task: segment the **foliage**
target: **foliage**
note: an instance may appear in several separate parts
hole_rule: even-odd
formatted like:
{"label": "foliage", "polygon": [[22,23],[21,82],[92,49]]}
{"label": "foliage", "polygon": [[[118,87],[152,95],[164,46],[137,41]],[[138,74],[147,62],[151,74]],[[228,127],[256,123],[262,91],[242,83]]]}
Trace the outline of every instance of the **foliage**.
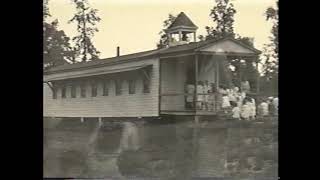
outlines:
{"label": "foliage", "polygon": [[271,30],[270,43],[266,44],[265,45],[263,51],[262,58],[264,59],[263,68],[262,66],[263,71],[262,72],[263,76],[261,80],[261,88],[265,90],[264,94],[265,93],[270,94],[277,94],[278,86],[278,65],[279,61],[278,56],[279,47],[278,40],[278,18],[279,20],[278,11],[278,1],[277,3],[277,8],[271,7],[267,8],[266,13],[265,11],[266,20],[272,23],[273,25]]}
{"label": "foliage", "polygon": [[267,21],[271,21],[273,25],[271,30],[270,43],[265,45],[263,52],[264,60],[265,58],[265,63],[263,68],[263,72],[265,76],[269,79],[273,79],[278,73],[278,25],[278,9],[277,9],[273,7],[269,7],[265,12],[266,18]]}
{"label": "foliage", "polygon": [[216,25],[215,27],[211,27],[207,26],[205,27],[207,32],[206,40],[207,39],[218,39],[224,37],[235,37],[233,23],[234,25],[234,16],[237,11],[234,7],[233,3],[230,2],[230,0],[215,0],[216,2],[216,6],[214,6],[212,10],[211,8],[210,16],[213,20]]}
{"label": "foliage", "polygon": [[76,6],[76,14],[69,21],[69,23],[77,23],[77,30],[79,34],[80,35],[76,36],[72,39],[75,43],[75,49],[77,58],[80,58],[82,62],[84,62],[90,60],[97,60],[100,53],[95,47],[93,44],[92,39],[94,35],[95,32],[98,32],[98,29],[96,27],[97,22],[98,22],[102,19],[96,15],[98,11],[97,9],[90,8],[89,4],[87,0],[73,0],[73,1]]}
{"label": "foliage", "polygon": [[58,30],[58,20],[54,20],[53,22],[46,22],[46,18],[51,16],[49,12],[48,4],[48,0],[45,0],[43,5],[44,5],[43,11],[44,19],[45,20],[43,24],[43,60],[44,68],[46,69],[54,66],[61,65],[73,60],[73,52],[70,46],[69,42],[70,38],[67,36],[63,30]]}
{"label": "foliage", "polygon": [[48,0],[44,0],[43,3],[43,16],[45,20],[46,18],[51,16],[49,12],[48,4]]}
{"label": "foliage", "polygon": [[[160,38],[159,43],[157,45],[158,48],[162,48],[167,46],[169,42],[168,36],[167,35],[164,30],[163,30],[159,32]],[[167,28],[175,21],[176,17],[175,15],[169,14],[167,19],[164,21],[163,22],[163,26],[165,30]]]}

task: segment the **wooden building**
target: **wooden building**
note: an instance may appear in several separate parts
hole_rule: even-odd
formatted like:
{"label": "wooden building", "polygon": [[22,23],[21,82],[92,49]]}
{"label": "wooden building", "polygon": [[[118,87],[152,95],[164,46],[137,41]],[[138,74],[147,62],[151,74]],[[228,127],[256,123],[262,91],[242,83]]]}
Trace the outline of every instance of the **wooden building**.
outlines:
{"label": "wooden building", "polygon": [[197,82],[206,80],[217,88],[223,80],[228,72],[225,63],[228,58],[243,57],[255,61],[261,52],[254,48],[246,45],[232,38],[225,38],[217,40],[211,40],[196,42],[196,33],[197,27],[182,11],[169,28],[165,30],[170,38],[170,42],[168,46],[164,48],[104,59],[82,63],[78,63],[54,67],[44,72],[44,117],[156,117],[164,115],[189,115],[193,116],[202,115],[215,115],[219,109],[218,103],[216,99],[214,101],[214,106],[213,110],[201,110],[194,108],[186,108],[186,97],[193,97],[193,100],[204,93],[197,92],[197,87],[192,94],[186,92],[185,88],[187,84],[192,84],[196,87]]}

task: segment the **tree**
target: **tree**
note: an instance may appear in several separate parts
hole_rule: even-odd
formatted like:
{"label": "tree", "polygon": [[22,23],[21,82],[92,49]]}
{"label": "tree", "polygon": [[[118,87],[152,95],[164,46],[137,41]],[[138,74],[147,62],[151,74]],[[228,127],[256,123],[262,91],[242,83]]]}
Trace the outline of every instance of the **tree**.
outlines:
{"label": "tree", "polygon": [[[169,44],[169,40],[167,35],[164,30],[162,30],[159,32],[160,38],[159,43],[157,45],[158,48],[162,48],[165,47]],[[163,28],[166,29],[175,21],[176,17],[175,15],[169,14],[167,19],[164,21],[163,22]]]}
{"label": "tree", "polygon": [[44,23],[44,28],[43,49],[43,57],[45,69],[53,66],[60,65],[67,63],[69,63],[66,61],[71,61],[72,63],[73,57],[73,52],[70,46],[69,42],[70,38],[66,36],[66,35],[63,30],[58,30],[58,21],[56,20],[51,23]]}
{"label": "tree", "polygon": [[101,20],[97,15],[98,10],[89,7],[89,4],[87,0],[73,0],[76,6],[76,13],[69,22],[69,23],[73,23],[73,22],[77,23],[77,30],[80,34],[72,39],[75,43],[75,49],[77,58],[80,58],[82,62],[84,62],[90,60],[97,60],[100,53],[95,47],[93,44],[92,39],[94,35],[95,32],[98,32],[98,29],[95,27],[97,22]]}
{"label": "tree", "polygon": [[48,0],[44,0],[43,3],[43,16],[45,20],[46,18],[51,16],[49,12],[48,4]]}
{"label": "tree", "polygon": [[66,36],[66,35],[63,30],[58,30],[58,20],[54,20],[53,22],[46,22],[47,18],[51,16],[49,12],[48,4],[48,0],[45,0],[43,6],[44,23],[43,24],[43,60],[44,68],[46,69],[51,67],[68,63],[68,61],[72,61],[73,57],[73,52],[70,46],[69,42],[70,38]]}
{"label": "tree", "polygon": [[263,90],[264,89],[265,94],[273,95],[277,94],[278,84],[278,61],[279,63],[278,56],[278,1],[277,3],[277,8],[271,7],[267,8],[265,12],[266,20],[272,23],[271,36],[269,37],[270,41],[270,43],[264,45],[262,57],[263,59],[262,72],[263,76],[261,80],[261,85]]}
{"label": "tree", "polygon": [[210,16],[213,20],[216,25],[213,29],[213,27],[205,26],[207,33],[206,39],[217,39],[230,36],[235,37],[233,23],[234,25],[234,16],[236,12],[236,11],[233,4],[228,0],[215,0],[216,2],[216,6],[214,6],[212,10],[211,8]]}
{"label": "tree", "polygon": [[[273,7],[269,7],[265,12],[266,18],[267,21],[271,21],[273,25],[271,31],[270,42],[269,44],[265,44],[264,51],[263,55],[265,59],[264,69],[264,73],[265,75],[268,79],[272,79],[274,77],[272,76],[277,76],[278,70],[278,22],[278,8],[277,9]],[[278,7],[278,2],[277,1],[277,5]]]}

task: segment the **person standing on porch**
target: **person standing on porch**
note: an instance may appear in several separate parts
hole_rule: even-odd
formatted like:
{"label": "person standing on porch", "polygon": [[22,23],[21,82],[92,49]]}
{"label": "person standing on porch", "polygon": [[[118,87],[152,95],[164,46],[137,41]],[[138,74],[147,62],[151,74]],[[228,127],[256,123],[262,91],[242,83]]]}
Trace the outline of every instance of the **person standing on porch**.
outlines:
{"label": "person standing on porch", "polygon": [[250,111],[249,115],[250,113],[249,117],[251,120],[255,120],[256,112],[256,107],[254,98],[250,97],[247,97],[248,101],[248,103],[250,110]]}
{"label": "person standing on porch", "polygon": [[203,95],[199,95],[199,94],[203,94],[204,92],[203,82],[202,81],[198,81],[197,90],[197,95],[198,93],[197,98],[197,109],[201,110],[203,109],[203,105],[204,97]]}
{"label": "person standing on porch", "polygon": [[237,103],[233,102],[231,104],[233,108],[232,109],[232,118],[236,120],[241,120],[241,116],[240,115],[241,111],[239,107],[238,108]]}
{"label": "person standing on porch", "polygon": [[269,106],[266,99],[263,99],[261,104],[260,104],[258,108],[259,108],[259,115],[264,116],[268,116],[269,114]]}
{"label": "person standing on porch", "polygon": [[245,80],[241,82],[241,91],[246,93],[250,92],[250,87],[249,80],[248,82],[245,78]]}
{"label": "person standing on porch", "polygon": [[274,107],[274,115],[277,116],[278,116],[278,104],[279,102],[278,97],[275,97],[272,102],[272,103]]}
{"label": "person standing on porch", "polygon": [[241,117],[245,120],[249,121],[250,120],[250,116],[251,112],[249,111],[251,111],[250,102],[246,99],[245,99],[243,104],[241,108]]}
{"label": "person standing on porch", "polygon": [[231,106],[229,98],[227,94],[226,93],[222,95],[222,109],[223,109],[226,114]]}
{"label": "person standing on porch", "polygon": [[210,90],[210,88],[208,80],[205,80],[204,87],[204,94],[205,92],[204,98],[204,102],[205,110],[209,110],[209,95],[208,94]]}
{"label": "person standing on porch", "polygon": [[236,103],[237,99],[236,101],[236,97],[233,89],[229,89],[228,96],[231,104],[232,101],[232,103]]}
{"label": "person standing on porch", "polygon": [[186,107],[192,109],[193,109],[194,105],[194,98],[195,86],[193,84],[189,83],[187,85],[187,92],[188,94],[186,98],[186,104],[187,102]]}

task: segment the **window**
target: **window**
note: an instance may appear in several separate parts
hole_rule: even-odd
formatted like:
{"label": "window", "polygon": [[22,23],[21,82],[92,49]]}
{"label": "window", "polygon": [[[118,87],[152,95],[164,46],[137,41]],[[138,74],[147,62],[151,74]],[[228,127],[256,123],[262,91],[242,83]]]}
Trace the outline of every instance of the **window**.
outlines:
{"label": "window", "polygon": [[143,92],[146,93],[150,93],[150,81],[148,79],[144,78],[143,81]]}
{"label": "window", "polygon": [[121,80],[116,80],[115,82],[115,86],[116,96],[123,94],[122,93],[122,84]]}
{"label": "window", "polygon": [[61,97],[64,98],[66,98],[66,86],[63,86],[61,92],[62,90],[61,95]]}
{"label": "window", "polygon": [[81,92],[81,97],[84,98],[86,97],[86,88],[85,84],[83,84],[80,86]]}
{"label": "window", "polygon": [[104,81],[106,82],[103,82],[103,96],[108,96],[109,92],[108,91],[109,89],[108,82]]}
{"label": "window", "polygon": [[77,86],[73,85],[71,87],[71,98],[76,98],[76,87]]}
{"label": "window", "polygon": [[91,91],[91,95],[92,97],[96,97],[97,95],[97,84],[96,83],[92,83],[91,88],[92,86]]}
{"label": "window", "polygon": [[130,80],[128,81],[129,85],[129,94],[135,94],[135,80]]}
{"label": "window", "polygon": [[52,97],[53,99],[57,99],[57,89],[56,88],[52,88]]}

